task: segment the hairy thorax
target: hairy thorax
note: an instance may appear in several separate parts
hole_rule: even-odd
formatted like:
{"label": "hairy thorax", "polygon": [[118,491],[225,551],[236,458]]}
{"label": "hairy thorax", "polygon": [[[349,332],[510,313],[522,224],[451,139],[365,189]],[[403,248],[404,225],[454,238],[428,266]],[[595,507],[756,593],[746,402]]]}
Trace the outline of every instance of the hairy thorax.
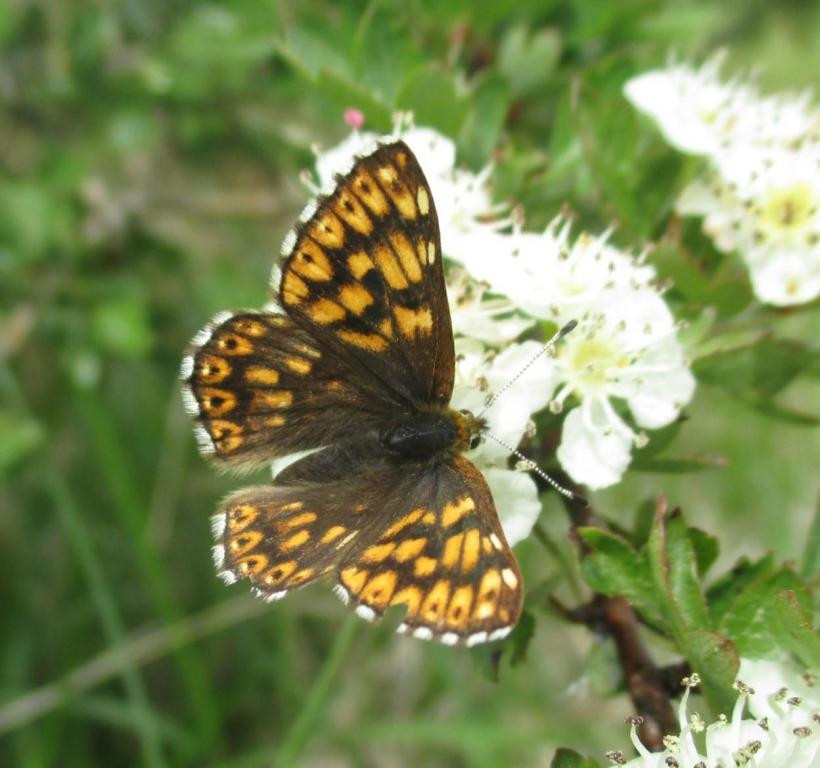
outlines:
{"label": "hairy thorax", "polygon": [[485,426],[484,420],[476,417],[469,412],[445,408],[438,410],[420,411],[387,429],[381,432],[381,442],[387,451],[399,457],[424,460],[442,458],[460,454],[478,445]]}

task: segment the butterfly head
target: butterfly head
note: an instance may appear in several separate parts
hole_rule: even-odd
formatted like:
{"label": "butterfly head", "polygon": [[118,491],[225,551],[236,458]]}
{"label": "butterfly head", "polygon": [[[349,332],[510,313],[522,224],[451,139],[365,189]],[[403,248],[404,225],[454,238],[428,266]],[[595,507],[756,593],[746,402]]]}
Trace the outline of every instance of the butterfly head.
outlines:
{"label": "butterfly head", "polygon": [[484,434],[487,429],[487,421],[483,418],[477,417],[467,410],[461,410],[457,412],[453,412],[453,419],[456,427],[458,439],[455,448],[457,452],[462,452],[476,448],[483,442]]}

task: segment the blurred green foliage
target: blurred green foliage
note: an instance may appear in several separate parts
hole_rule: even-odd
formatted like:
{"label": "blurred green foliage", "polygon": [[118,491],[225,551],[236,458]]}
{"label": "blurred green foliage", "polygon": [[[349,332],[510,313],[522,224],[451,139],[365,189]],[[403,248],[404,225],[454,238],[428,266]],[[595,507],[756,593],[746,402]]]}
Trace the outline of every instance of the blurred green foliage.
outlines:
{"label": "blurred green foliage", "polygon": [[[693,225],[669,228],[673,198],[691,169],[621,97],[628,76],[665,62],[669,51],[697,59],[726,44],[733,66],[756,65],[769,88],[802,88],[820,75],[820,9],[811,1],[602,0],[349,2],[1,0],[0,5],[0,478],[0,764],[18,767],[109,765],[187,766],[350,765],[547,765],[556,746],[569,745],[595,757],[626,743],[627,700],[619,694],[611,644],[555,617],[545,596],[553,589],[578,602],[593,589],[630,595],[646,620],[694,663],[711,653],[706,625],[751,655],[774,642],[817,664],[809,600],[787,559],[802,562],[802,577],[816,580],[820,534],[807,535],[818,492],[820,370],[818,306],[778,313],[756,306],[737,260],[719,257]],[[630,534],[584,533],[592,554],[579,569],[558,504],[547,498],[540,535],[518,548],[529,587],[527,619],[498,660],[496,650],[465,652],[395,638],[387,627],[363,626],[319,586],[270,608],[213,578],[207,517],[236,479],[217,475],[197,457],[176,387],[176,368],[187,340],[215,310],[263,304],[271,259],[306,196],[297,179],[317,144],[328,146],[345,135],[343,109],[361,108],[371,128],[387,130],[395,110],[412,110],[418,120],[457,138],[460,161],[476,169],[494,155],[498,196],[523,204],[531,226],[543,225],[568,204],[583,227],[599,231],[617,221],[616,243],[632,248],[655,240],[654,264],[675,286],[669,295],[688,330],[701,388],[686,421],[656,440],[622,484],[595,497],[596,509]],[[664,491],[686,516],[667,522],[641,513],[640,502]],[[554,765],[591,765],[562,750]],[[673,585],[662,580],[662,563],[680,570]],[[638,557],[633,584],[616,582]],[[728,673],[716,668],[708,685],[715,692]],[[723,540],[720,558],[712,540],[689,524]],[[766,616],[749,612],[767,595]]]}

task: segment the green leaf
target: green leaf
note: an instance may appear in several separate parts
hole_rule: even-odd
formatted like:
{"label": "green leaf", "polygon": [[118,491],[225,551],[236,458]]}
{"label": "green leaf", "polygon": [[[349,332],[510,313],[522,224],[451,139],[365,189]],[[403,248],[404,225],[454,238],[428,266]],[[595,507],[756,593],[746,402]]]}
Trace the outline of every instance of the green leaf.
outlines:
{"label": "green leaf", "polygon": [[684,521],[681,515],[673,513],[668,519],[664,512],[659,510],[647,547],[650,571],[656,590],[665,597],[665,611],[674,631],[679,637],[686,628],[705,629],[711,627],[711,621],[697,576],[697,562],[693,545]]}
{"label": "green leaf", "polygon": [[12,413],[7,410],[0,410],[0,476],[4,475],[21,462],[41,445],[45,435],[44,430],[40,423],[29,417]]}
{"label": "green leaf", "polygon": [[731,570],[714,582],[707,592],[707,603],[714,621],[719,625],[723,618],[731,609],[738,596],[748,585],[769,575],[774,571],[774,557],[770,554],[754,563],[745,558],[739,560]]}
{"label": "green leaf", "polygon": [[549,768],[599,768],[599,763],[590,758],[584,757],[579,753],[567,748],[558,748],[551,763]]}
{"label": "green leaf", "polygon": [[816,580],[820,574],[820,501],[815,511],[814,519],[807,540],[803,558],[801,573],[804,579],[809,580]]}
{"label": "green leaf", "polygon": [[459,161],[470,167],[477,169],[487,165],[498,142],[500,133],[505,123],[509,101],[507,87],[501,79],[496,77],[488,77],[481,81],[474,93],[471,108],[463,124],[458,142],[459,152]]}
{"label": "green leaf", "polygon": [[506,644],[509,647],[510,661],[511,666],[516,666],[525,661],[528,648],[535,632],[535,620],[532,612],[525,610],[522,614],[520,619],[509,639]]}
{"label": "green leaf", "polygon": [[520,25],[509,28],[499,46],[497,62],[498,69],[509,82],[511,92],[514,96],[519,97],[542,86],[547,83],[555,68],[561,54],[562,42],[560,32],[555,29],[543,29],[531,34],[529,29]]}
{"label": "green leaf", "polygon": [[732,639],[743,656],[757,658],[770,655],[773,648],[779,644],[778,635],[778,619],[773,609],[775,598],[785,590],[798,591],[802,593],[803,587],[802,582],[791,569],[783,567],[771,573],[765,573],[760,577],[748,583],[746,587],[739,592],[723,617],[718,630]]}
{"label": "green leaf", "polygon": [[777,619],[775,626],[777,634],[783,645],[795,654],[808,667],[814,669],[820,669],[820,636],[813,627],[810,619],[801,606],[795,591],[785,590],[774,597],[774,614]]}
{"label": "green leaf", "polygon": [[629,468],[634,471],[673,474],[684,474],[724,468],[727,460],[721,456],[706,456],[694,458],[657,458],[647,457],[643,459],[639,452]]}
{"label": "green leaf", "polygon": [[656,603],[656,596],[645,559],[633,549],[629,542],[613,533],[594,527],[583,527],[578,529],[578,534],[590,551],[581,563],[582,572],[586,581],[593,590],[610,597],[624,597],[651,624],[660,628],[667,628],[662,608]]}
{"label": "green leaf", "polygon": [[148,310],[144,300],[138,295],[132,295],[106,300],[94,308],[92,319],[96,340],[102,349],[130,358],[139,358],[144,356],[151,346],[152,338],[149,325]]}
{"label": "green leaf", "polygon": [[397,94],[396,105],[399,109],[413,112],[416,124],[433,127],[448,136],[458,136],[469,107],[469,100],[466,95],[457,91],[452,74],[437,66],[428,65],[411,72],[406,78]]}
{"label": "green leaf", "polygon": [[708,570],[718,557],[719,551],[719,543],[717,538],[697,528],[689,528],[688,532],[691,543],[695,553],[698,577],[702,579]]}
{"label": "green leaf", "polygon": [[731,640],[717,633],[698,630],[687,634],[684,651],[691,668],[699,674],[702,680],[703,692],[716,712],[730,712],[736,697],[732,687],[739,668],[739,656],[736,648]]}

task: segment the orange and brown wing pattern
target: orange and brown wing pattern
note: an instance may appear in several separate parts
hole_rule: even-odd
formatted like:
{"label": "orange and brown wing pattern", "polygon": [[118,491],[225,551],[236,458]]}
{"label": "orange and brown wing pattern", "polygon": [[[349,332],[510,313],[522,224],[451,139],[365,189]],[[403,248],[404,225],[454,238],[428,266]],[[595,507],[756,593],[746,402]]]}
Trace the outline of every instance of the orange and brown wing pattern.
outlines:
{"label": "orange and brown wing pattern", "polygon": [[182,361],[183,395],[187,409],[196,420],[195,430],[201,451],[223,462],[238,466],[259,464],[281,455],[321,446],[378,428],[394,413],[397,405],[384,399],[390,394],[377,380],[357,379],[345,361],[323,348],[287,316],[261,312],[242,312],[219,315],[194,338],[190,352]]}
{"label": "orange and brown wing pattern", "polygon": [[[403,607],[406,616],[397,631],[423,639],[434,639],[444,643],[473,645],[506,637],[520,616],[522,593],[521,573],[500,527],[488,487],[477,469],[463,458],[433,467],[399,467],[383,462],[346,476],[338,469],[332,483],[307,482],[250,488],[232,495],[213,521],[217,542],[213,551],[220,576],[229,583],[248,578],[258,596],[272,601],[327,574],[335,577],[337,594],[366,620],[378,620],[390,606]],[[323,462],[309,457],[306,461],[312,474]]]}
{"label": "orange and brown wing pattern", "polygon": [[298,226],[285,242],[278,299],[284,310],[326,346],[340,350],[381,380],[407,402],[448,402],[452,391],[454,371],[453,338],[444,280],[438,222],[430,188],[416,159],[405,143],[397,140],[357,160],[348,174],[338,178],[334,192],[307,208]]}
{"label": "orange and brown wing pattern", "polygon": [[407,612],[397,631],[422,639],[434,639],[449,645],[464,644],[469,646],[503,638],[511,631],[520,617],[522,598],[522,581],[517,562],[505,539],[488,486],[479,471],[465,458],[457,458],[430,471],[416,488],[413,501],[376,536],[347,552],[336,572],[342,596],[354,604],[358,613],[369,620],[380,618],[388,607],[401,606]]}

